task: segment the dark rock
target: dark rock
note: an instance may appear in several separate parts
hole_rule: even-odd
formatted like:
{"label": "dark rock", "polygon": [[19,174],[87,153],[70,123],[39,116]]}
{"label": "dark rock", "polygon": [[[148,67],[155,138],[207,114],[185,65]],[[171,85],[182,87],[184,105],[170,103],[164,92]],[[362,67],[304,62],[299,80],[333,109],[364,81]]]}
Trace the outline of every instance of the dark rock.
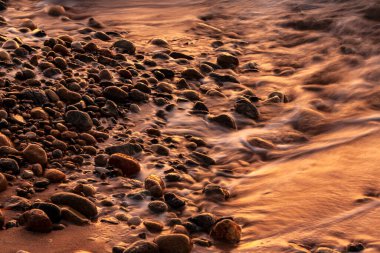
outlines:
{"label": "dark rock", "polygon": [[256,106],[252,104],[249,100],[244,98],[240,98],[240,99],[236,101],[235,106],[235,111],[240,114],[241,114],[250,118],[256,120],[258,119],[260,115],[259,111],[256,107]]}
{"label": "dark rock", "polygon": [[20,169],[18,164],[14,159],[8,158],[1,158],[0,161],[0,171],[2,172],[6,172],[14,175],[18,175],[20,173]]}
{"label": "dark rock", "polygon": [[214,198],[218,200],[227,200],[230,196],[230,194],[228,190],[216,184],[207,184],[203,190],[203,193],[207,196],[211,198]]}
{"label": "dark rock", "polygon": [[173,193],[165,193],[164,197],[165,201],[168,205],[174,209],[178,209],[183,208],[186,204],[185,200],[182,198]]}
{"label": "dark rock", "polygon": [[65,120],[66,122],[71,124],[72,125],[80,131],[90,131],[93,126],[93,122],[90,116],[85,112],[84,112],[77,110],[70,110],[72,111],[68,111],[65,116]]}
{"label": "dark rock", "polygon": [[132,157],[128,155],[120,153],[116,153],[111,155],[108,161],[108,164],[113,167],[121,170],[124,176],[129,177],[134,175],[140,172],[141,168],[139,162]]}
{"label": "dark rock", "polygon": [[237,127],[235,121],[232,117],[232,116],[225,114],[218,114],[220,115],[213,116],[209,116],[209,120],[214,122],[224,127],[232,129],[237,129]]}
{"label": "dark rock", "polygon": [[113,101],[116,102],[122,103],[126,103],[128,100],[129,96],[127,92],[118,87],[114,86],[110,86],[106,88],[105,88],[103,92],[104,97]]}
{"label": "dark rock", "polygon": [[88,218],[93,218],[98,215],[98,212],[96,207],[95,204],[88,199],[86,198],[73,193],[63,192],[59,193],[55,193],[52,197],[51,195],[51,201],[55,204],[68,206],[79,212]]}
{"label": "dark rock", "polygon": [[204,231],[207,232],[209,232],[216,221],[216,219],[214,215],[210,213],[204,213],[200,214],[190,217],[189,220],[190,221],[195,224],[199,227]]}
{"label": "dark rock", "polygon": [[108,147],[105,149],[106,153],[111,155],[116,153],[120,153],[128,155],[133,156],[141,152],[142,150],[141,146],[139,144],[131,143],[126,143],[128,144],[117,145]]}
{"label": "dark rock", "polygon": [[61,219],[61,209],[56,205],[51,203],[45,202],[36,202],[32,204],[31,208],[34,209],[39,209],[45,212],[53,223],[58,223]]}
{"label": "dark rock", "polygon": [[145,179],[144,184],[145,189],[149,191],[153,197],[161,197],[163,194],[164,189],[165,191],[165,184],[161,178],[159,176],[155,175],[151,174],[153,175],[150,175]]}
{"label": "dark rock", "polygon": [[25,160],[26,160],[31,164],[39,163],[39,164],[43,165],[43,166],[47,164],[48,160],[46,152],[42,147],[36,144],[29,144],[23,151],[22,153]]}
{"label": "dark rock", "polygon": [[151,202],[148,205],[148,207],[152,212],[157,213],[163,213],[167,211],[168,209],[168,207],[166,203],[162,201],[156,200]]}
{"label": "dark rock", "polygon": [[51,231],[53,226],[51,221],[48,216],[45,212],[39,209],[32,209],[22,214],[20,218],[19,219],[20,224],[25,225],[25,229],[35,232],[39,232],[46,233]]}
{"label": "dark rock", "polygon": [[185,235],[181,234],[171,234],[167,235],[161,235],[155,238],[154,242],[158,245],[159,251],[159,252],[168,253],[190,253],[192,249],[192,243],[189,237]]}
{"label": "dark rock", "polygon": [[239,66],[239,62],[238,58],[230,54],[226,53],[222,53],[217,56],[217,64],[223,68],[229,68],[233,69]]}
{"label": "dark rock", "polygon": [[137,241],[126,248],[123,253],[159,253],[159,251],[158,246],[154,243],[146,241]]}
{"label": "dark rock", "polygon": [[212,229],[211,234],[210,232],[211,237],[217,240],[233,244],[235,244],[239,242],[241,237],[241,228],[237,223],[232,220],[228,219],[223,219],[215,224],[215,225]]}

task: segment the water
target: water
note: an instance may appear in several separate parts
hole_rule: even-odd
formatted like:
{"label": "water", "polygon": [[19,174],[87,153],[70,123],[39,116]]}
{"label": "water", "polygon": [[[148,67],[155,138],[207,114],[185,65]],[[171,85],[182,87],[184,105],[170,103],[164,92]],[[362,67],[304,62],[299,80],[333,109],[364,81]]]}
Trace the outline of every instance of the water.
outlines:
{"label": "water", "polygon": [[[238,54],[242,64],[253,61],[259,65],[260,72],[236,73],[241,83],[223,87],[224,98],[206,97],[204,102],[212,109],[212,113],[231,112],[232,101],[246,89],[250,89],[259,97],[266,98],[271,92],[280,91],[290,99],[289,103],[279,104],[262,101],[260,108],[262,120],[255,122],[234,114],[239,128],[235,131],[229,131],[209,123],[206,119],[189,113],[190,105],[180,104],[178,109],[168,115],[168,122],[163,128],[163,132],[180,136],[190,134],[204,138],[211,147],[209,154],[219,163],[208,171],[192,171],[191,175],[198,179],[191,189],[201,189],[206,182],[217,182],[229,188],[233,194],[232,200],[224,203],[207,202],[197,194],[188,195],[201,210],[224,215],[233,215],[243,227],[243,240],[236,248],[218,244],[210,248],[195,247],[195,252],[310,252],[321,246],[332,247],[342,252],[350,242],[363,242],[367,247],[366,252],[380,252],[379,199],[365,194],[369,189],[379,191],[379,142],[380,76],[380,22],[363,18],[365,10],[377,1],[334,0],[304,1],[287,0],[279,1],[249,1],[245,0],[229,1],[123,1],[119,0],[99,1],[52,1],[22,1],[12,2],[9,12],[12,24],[25,17],[33,19],[52,35],[67,33],[77,37],[76,29],[83,27],[88,16],[104,22],[106,29],[128,32],[128,37],[143,47],[153,37],[165,38],[183,51],[207,60],[212,60],[214,54],[210,44],[215,36],[214,32],[200,27],[198,23],[205,23],[221,30],[228,45],[220,49]],[[74,20],[65,22],[46,16],[44,9],[47,3],[58,3],[67,7],[67,14]],[[249,144],[252,137],[259,137],[271,142],[274,148],[267,150]],[[136,126],[142,129],[152,123],[147,114],[142,123]],[[222,176],[225,169],[235,172],[230,177]],[[188,194],[189,183],[183,183],[183,193]],[[135,209],[135,213],[143,212],[143,208]],[[104,236],[109,236],[107,229]]]}

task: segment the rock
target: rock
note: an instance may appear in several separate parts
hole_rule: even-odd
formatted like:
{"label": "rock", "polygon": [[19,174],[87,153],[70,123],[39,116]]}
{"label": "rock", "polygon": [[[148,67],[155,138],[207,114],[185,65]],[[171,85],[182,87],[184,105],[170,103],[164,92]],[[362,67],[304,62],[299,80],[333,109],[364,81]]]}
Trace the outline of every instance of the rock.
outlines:
{"label": "rock", "polygon": [[129,218],[127,223],[129,224],[127,225],[133,226],[131,225],[135,226],[139,226],[142,222],[141,218],[138,216],[131,216],[133,217]]}
{"label": "rock", "polygon": [[143,92],[137,89],[132,89],[131,91],[130,89],[129,95],[130,99],[134,101],[140,102],[144,101],[148,99],[148,96]]}
{"label": "rock", "polygon": [[158,233],[162,231],[164,227],[164,226],[161,222],[149,220],[144,220],[143,225],[144,223],[144,225],[147,229],[150,232],[154,233]]}
{"label": "rock", "polygon": [[380,5],[378,4],[374,4],[368,7],[364,10],[364,17],[367,19],[375,21],[380,21]]}
{"label": "rock", "polygon": [[61,209],[56,205],[51,203],[45,202],[36,202],[32,204],[31,208],[34,209],[39,209],[45,212],[48,216],[50,220],[54,223],[58,223],[61,219]]}
{"label": "rock", "polygon": [[169,156],[170,152],[170,150],[166,147],[162,145],[158,144],[154,144],[151,146],[153,151],[157,154],[163,156]]}
{"label": "rock", "polygon": [[232,116],[225,114],[218,114],[220,115],[213,116],[209,116],[209,120],[219,124],[220,125],[227,128],[233,129],[237,129],[237,127],[235,121],[232,117]]}
{"label": "rock", "polygon": [[136,48],[134,44],[130,41],[124,39],[120,39],[122,40],[116,41],[113,45],[113,47],[120,49],[123,53],[132,54],[134,54],[136,50]]}
{"label": "rock", "polygon": [[71,91],[64,87],[62,87],[56,90],[56,95],[58,95],[60,99],[71,104],[76,103],[78,103],[82,98],[82,97],[79,93],[72,91]]}
{"label": "rock", "polygon": [[19,48],[19,44],[14,40],[8,40],[4,42],[2,46],[2,48],[12,50]]}
{"label": "rock", "polygon": [[43,71],[43,75],[48,78],[53,78],[57,76],[58,75],[62,75],[62,71],[60,69],[53,67],[49,67],[51,68],[48,68]]}
{"label": "rock", "polygon": [[99,74],[99,78],[102,80],[111,80],[113,79],[113,75],[112,74],[109,70],[105,69],[104,69],[102,70],[101,70]]}
{"label": "rock", "polygon": [[198,101],[200,100],[200,96],[199,93],[193,90],[185,90],[181,92],[184,97],[192,101]]}
{"label": "rock", "polygon": [[56,193],[52,196],[51,197],[51,201],[55,204],[68,206],[79,212],[89,219],[93,218],[98,215],[98,212],[96,207],[95,204],[88,199],[86,198],[73,193],[66,192],[62,192],[60,193]]}
{"label": "rock", "polygon": [[23,158],[27,160],[30,164],[33,164],[38,163],[42,165],[46,165],[48,161],[46,152],[45,151],[42,147],[36,144],[30,144],[23,150],[22,155],[23,153]]}
{"label": "rock", "polygon": [[166,203],[162,201],[158,200],[154,200],[156,201],[151,201],[148,205],[148,207],[152,212],[157,213],[163,213],[167,211],[168,209],[168,207]]}
{"label": "rock", "polygon": [[190,221],[195,224],[203,230],[203,231],[208,232],[209,232],[215,223],[216,221],[216,219],[214,215],[210,213],[200,213],[202,214],[198,214],[189,218],[189,222]]}
{"label": "rock", "polygon": [[193,68],[189,68],[181,72],[181,76],[185,79],[190,80],[199,80],[204,78],[204,76],[197,70]]}
{"label": "rock", "polygon": [[320,113],[311,109],[300,109],[292,118],[291,125],[292,123],[293,128],[301,132],[306,132],[319,131],[321,130],[321,126],[324,122],[325,120],[324,116]]}
{"label": "rock", "polygon": [[0,134],[0,147],[14,147],[14,146],[10,139],[5,135],[1,133]]}
{"label": "rock", "polygon": [[242,98],[238,100],[237,100],[235,104],[235,111],[238,113],[248,117],[252,119],[256,120],[258,119],[260,115],[259,111],[256,107],[256,106],[251,103],[248,99]]}
{"label": "rock", "polygon": [[127,92],[120,88],[115,86],[110,86],[106,88],[105,88],[103,92],[104,97],[113,101],[116,102],[122,103],[126,103],[128,100],[129,95],[128,94]]}
{"label": "rock", "polygon": [[227,200],[230,196],[230,194],[228,190],[216,184],[209,183],[211,184],[207,184],[203,190],[203,192],[206,196],[217,199],[218,200]]}
{"label": "rock", "polygon": [[11,57],[8,52],[4,50],[0,50],[0,61],[8,62],[11,61]]}
{"label": "rock", "polygon": [[90,131],[93,126],[93,122],[91,118],[88,113],[77,110],[70,110],[72,111],[68,111],[65,116],[65,120],[66,122],[71,124],[72,125],[80,131]]}
{"label": "rock", "polygon": [[52,5],[47,7],[46,11],[48,15],[56,17],[65,15],[65,10],[63,6],[59,5]]}
{"label": "rock", "polygon": [[[2,192],[6,190],[8,186],[8,182],[5,176],[1,173],[0,174],[0,192]],[[1,217],[1,213],[0,215]],[[2,227],[1,225],[0,227]]]}
{"label": "rock", "polygon": [[35,232],[41,232],[46,233],[51,231],[53,227],[51,220],[49,218],[45,212],[39,209],[32,209],[22,214],[19,220],[21,225],[25,225],[25,229]]}
{"label": "rock", "polygon": [[104,27],[104,25],[100,22],[91,17],[92,18],[89,18],[88,22],[88,26],[93,28],[100,29]]}
{"label": "rock", "polygon": [[45,120],[49,119],[49,116],[45,110],[41,107],[37,107],[33,108],[30,112],[30,113],[32,117],[32,118],[36,119],[40,119]]}
{"label": "rock", "polygon": [[15,159],[9,158],[1,158],[0,161],[0,170],[1,172],[5,172],[10,174],[17,175],[20,173],[20,169],[18,164]]}
{"label": "rock", "polygon": [[128,155],[120,153],[116,153],[111,155],[108,161],[108,164],[113,167],[121,170],[124,176],[129,177],[136,174],[140,172],[141,168],[141,167],[138,161],[132,157]]}
{"label": "rock", "polygon": [[208,155],[195,151],[191,153],[191,156],[195,159],[202,165],[207,167],[216,164],[216,161]]}
{"label": "rock", "polygon": [[273,143],[267,140],[263,139],[259,137],[255,137],[255,136],[247,139],[247,142],[254,147],[256,147],[266,149],[274,149],[275,147]]}
{"label": "rock", "polygon": [[37,25],[30,19],[25,19],[27,20],[23,20],[20,24],[21,27],[25,27],[31,29],[29,30],[33,30],[37,29]]}
{"label": "rock", "polygon": [[96,192],[96,188],[89,184],[79,184],[74,187],[73,192],[78,194],[83,195],[87,197],[88,196],[94,196]]}
{"label": "rock", "polygon": [[223,219],[215,224],[210,234],[213,239],[233,244],[235,244],[239,242],[241,237],[241,227],[235,222],[229,219]]}
{"label": "rock", "polygon": [[126,143],[126,144],[110,146],[105,149],[106,153],[111,155],[116,153],[120,153],[125,154],[131,156],[135,155],[141,152],[142,150],[141,146],[139,144],[133,143]]}
{"label": "rock", "polygon": [[64,207],[61,209],[62,219],[72,223],[76,225],[81,226],[90,224],[90,222],[84,215],[73,209],[68,207]]}
{"label": "rock", "polygon": [[165,188],[165,184],[164,182],[159,176],[155,175],[151,174],[153,175],[150,175],[145,179],[144,184],[145,189],[146,189],[150,192],[152,196],[157,197],[161,197]]}
{"label": "rock", "polygon": [[149,42],[153,45],[160,47],[168,48],[170,47],[169,44],[166,40],[159,38],[155,38],[153,39]]}
{"label": "rock", "polygon": [[165,202],[171,207],[174,209],[178,209],[183,208],[186,204],[185,200],[182,198],[173,193],[165,193],[164,198]]}
{"label": "rock", "polygon": [[161,235],[155,238],[154,241],[158,246],[160,252],[169,253],[190,253],[192,249],[192,243],[189,237],[185,235],[181,234],[170,234],[168,235]]}
{"label": "rock", "polygon": [[316,253],[339,253],[340,251],[326,247],[319,247],[313,252]]}
{"label": "rock", "polygon": [[61,171],[57,169],[48,169],[47,171],[46,169],[45,176],[48,180],[53,183],[58,183],[63,182],[66,178],[66,174]]}
{"label": "rock", "polygon": [[16,196],[11,196],[6,202],[4,205],[5,208],[10,210],[19,211],[25,211],[29,209],[30,209],[31,203],[28,199],[22,197]]}
{"label": "rock", "polygon": [[0,229],[2,229],[4,225],[5,221],[5,218],[1,210],[0,211]]}
{"label": "rock", "polygon": [[217,56],[217,64],[223,68],[229,68],[233,69],[239,66],[239,62],[238,58],[230,54],[226,53],[222,53]]}
{"label": "rock", "polygon": [[135,242],[126,248],[123,252],[124,253],[159,253],[159,250],[157,244],[151,242],[145,241],[139,241]]}

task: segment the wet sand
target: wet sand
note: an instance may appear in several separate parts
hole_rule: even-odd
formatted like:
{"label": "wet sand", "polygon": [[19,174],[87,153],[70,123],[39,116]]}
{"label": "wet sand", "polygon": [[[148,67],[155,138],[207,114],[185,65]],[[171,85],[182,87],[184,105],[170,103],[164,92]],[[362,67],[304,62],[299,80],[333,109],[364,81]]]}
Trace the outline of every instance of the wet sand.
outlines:
{"label": "wet sand", "polygon": [[[177,217],[193,241],[192,252],[380,252],[379,215],[379,174],[377,167],[379,156],[379,62],[379,5],[375,2],[349,1],[172,1],[113,1],[10,1],[3,15],[8,23],[2,27],[2,34],[9,38],[19,37],[27,44],[37,48],[37,54],[48,62],[58,56],[76,64],[70,57],[82,53],[73,49],[72,42],[65,44],[71,52],[66,56],[56,49],[50,60],[43,52],[53,51],[53,46],[40,50],[45,39],[68,35],[74,41],[91,42],[113,52],[85,50],[84,54],[96,58],[98,62],[88,62],[79,67],[69,67],[82,82],[80,87],[63,82],[65,87],[80,94],[85,107],[59,95],[59,101],[50,101],[42,107],[50,113],[43,126],[30,115],[37,103],[25,102],[16,95],[16,103],[22,107],[9,106],[10,101],[3,98],[14,98],[13,92],[22,92],[25,87],[24,81],[15,79],[15,72],[23,67],[2,65],[5,70],[3,77],[14,81],[12,85],[2,85],[2,101],[12,132],[2,130],[20,153],[2,156],[17,160],[21,172],[9,177],[10,185],[0,195],[5,221],[18,220],[22,212],[8,210],[6,202],[23,185],[32,185],[46,176],[34,175],[29,178],[20,177],[32,164],[23,151],[29,143],[39,143],[47,153],[46,169],[57,168],[67,176],[62,182],[49,184],[46,190],[26,195],[31,201],[42,200],[50,203],[53,193],[71,191],[76,185],[84,183],[95,187],[97,193],[86,197],[96,205],[98,213],[89,225],[77,226],[63,218],[64,229],[45,234],[27,231],[23,225],[0,231],[4,252],[23,250],[31,252],[111,252],[116,245],[126,248],[138,240],[155,241],[160,234],[180,234],[171,223]],[[219,219],[232,219],[241,229],[241,240],[237,243],[218,239],[213,232],[217,227],[215,222],[206,229],[187,218],[210,212]],[[107,148],[125,143],[138,143],[143,150],[125,152],[136,159],[141,168],[139,173],[129,177],[109,159]],[[120,66],[98,61],[101,53],[122,62],[112,44],[122,39],[131,40],[136,48],[134,53],[122,52],[126,59],[122,67],[136,74],[131,78],[120,78]],[[66,121],[67,114],[71,109],[86,112],[99,121],[90,130]],[[48,77],[36,66],[33,70],[37,75],[33,79],[51,81],[36,89],[57,91],[61,80],[69,77]],[[167,187],[156,197],[156,192],[144,191],[144,180],[151,174],[158,175]],[[30,19],[48,34],[41,38],[32,35],[33,31],[20,32],[20,23],[26,18]],[[169,204],[169,211],[162,214],[149,212],[148,204],[153,200],[161,200]],[[108,69],[113,78],[89,80],[88,71]],[[127,98],[117,99],[106,92],[108,86],[122,87],[128,94]],[[65,6],[65,13],[60,17],[49,16],[46,11],[53,3]],[[133,223],[140,220],[162,222],[163,231],[149,231],[146,225]],[[57,122],[62,122],[70,129],[83,135],[70,139],[65,138]],[[100,110],[105,103],[100,97],[114,101],[118,116]],[[174,208],[166,194],[174,194],[186,202],[185,208]],[[58,159],[56,149],[50,143],[55,138],[69,146]],[[92,142],[83,133],[94,135],[94,128],[106,134],[109,139]],[[85,32],[77,33],[88,26],[90,16],[104,25]],[[218,187],[217,197],[210,198],[205,192],[210,183]],[[174,70],[174,76],[158,74],[153,71],[158,67]],[[222,52],[232,56],[225,67],[217,58]],[[22,136],[36,128],[45,130],[36,138]],[[153,38],[163,38],[170,46],[152,45]],[[11,119],[12,114],[24,115],[26,125]],[[109,163],[95,165],[95,156],[105,156]],[[229,198],[223,199],[220,189],[228,192]],[[189,74],[182,72],[190,68],[197,69]],[[32,53],[21,61],[30,62]],[[144,99],[133,99],[131,94],[138,95]],[[82,97],[87,93],[94,102]],[[133,88],[145,93],[132,93]],[[179,52],[184,55],[176,56],[171,52]],[[183,77],[186,85],[178,81]],[[13,57],[13,49],[7,49]],[[236,67],[235,57],[240,61]]]}

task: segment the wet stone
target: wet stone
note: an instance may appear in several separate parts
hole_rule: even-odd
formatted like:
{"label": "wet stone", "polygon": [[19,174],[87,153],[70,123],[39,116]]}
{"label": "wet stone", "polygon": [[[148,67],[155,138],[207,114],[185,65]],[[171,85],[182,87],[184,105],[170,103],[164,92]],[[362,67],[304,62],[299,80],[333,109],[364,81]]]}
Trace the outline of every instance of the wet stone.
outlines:
{"label": "wet stone", "polygon": [[161,197],[165,188],[165,184],[161,178],[159,176],[155,175],[150,175],[145,179],[144,183],[144,187],[150,192],[152,196],[157,197]]}
{"label": "wet stone", "polygon": [[116,168],[120,169],[122,171],[123,175],[127,177],[132,176],[140,172],[141,168],[141,167],[138,161],[132,157],[128,155],[120,153],[116,153],[111,155],[108,161],[108,164],[113,167]]}
{"label": "wet stone", "polygon": [[165,201],[171,208],[175,209],[179,209],[185,207],[186,203],[184,199],[180,197],[173,193],[165,193],[164,197]]}
{"label": "wet stone", "polygon": [[239,62],[238,58],[230,54],[226,53],[222,53],[218,55],[217,60],[217,64],[223,68],[231,68],[233,69],[239,66]]}
{"label": "wet stone", "polygon": [[52,223],[51,221],[45,212],[39,209],[32,209],[22,214],[19,220],[21,224],[25,225],[25,229],[35,232],[41,232],[46,233],[51,231],[52,229]]}
{"label": "wet stone", "polygon": [[93,126],[93,122],[90,116],[85,112],[84,112],[77,110],[70,110],[72,111],[68,111],[65,116],[65,120],[68,124],[69,123],[81,131],[86,131],[90,130]]}
{"label": "wet stone", "polygon": [[14,159],[10,158],[1,158],[0,161],[0,171],[2,172],[6,172],[11,174],[16,175],[20,173],[20,169],[18,164]]}
{"label": "wet stone", "polygon": [[185,235],[181,234],[170,234],[168,235],[161,235],[155,238],[154,241],[158,246],[160,252],[171,253],[190,253],[192,249],[192,243],[189,237]]}
{"label": "wet stone", "polygon": [[23,151],[23,156],[29,163],[33,164],[38,163],[42,165],[46,165],[48,161],[46,151],[40,146],[36,144],[29,144]]}
{"label": "wet stone", "polygon": [[49,169],[45,171],[45,176],[50,182],[54,183],[58,183],[63,182],[66,178],[66,174],[61,171],[57,169]]}
{"label": "wet stone", "polygon": [[223,219],[215,224],[215,225],[212,229],[211,234],[210,232],[211,237],[217,240],[229,243],[234,244],[239,242],[241,237],[241,228],[237,223],[232,220],[228,219]]}
{"label": "wet stone", "polygon": [[73,193],[63,192],[59,193],[55,193],[52,197],[51,195],[51,201],[55,204],[68,206],[79,212],[88,218],[92,218],[96,216],[97,216],[98,212],[96,207],[94,203],[92,202],[87,198],[78,195]]}
{"label": "wet stone", "polygon": [[126,248],[123,252],[124,253],[159,253],[158,245],[152,242],[144,241],[138,241],[136,242],[135,242]]}
{"label": "wet stone", "polygon": [[150,210],[155,213],[163,213],[167,211],[168,209],[168,207],[166,203],[162,201],[156,200],[151,202],[148,205],[149,210]]}

